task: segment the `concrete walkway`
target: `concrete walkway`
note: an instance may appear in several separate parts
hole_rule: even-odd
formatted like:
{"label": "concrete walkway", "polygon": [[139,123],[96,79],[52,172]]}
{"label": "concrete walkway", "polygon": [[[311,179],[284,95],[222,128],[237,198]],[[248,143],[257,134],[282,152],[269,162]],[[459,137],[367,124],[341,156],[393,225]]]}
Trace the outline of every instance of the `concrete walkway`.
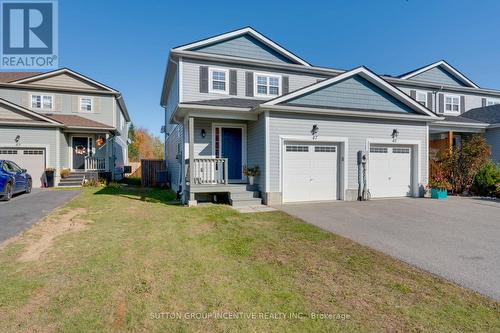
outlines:
{"label": "concrete walkway", "polygon": [[445,201],[426,199],[406,199],[374,200],[367,202],[338,202],[282,205],[278,208],[309,223],[383,252],[415,266],[438,275],[497,300],[500,300],[500,201],[489,201],[478,199],[453,197]]}

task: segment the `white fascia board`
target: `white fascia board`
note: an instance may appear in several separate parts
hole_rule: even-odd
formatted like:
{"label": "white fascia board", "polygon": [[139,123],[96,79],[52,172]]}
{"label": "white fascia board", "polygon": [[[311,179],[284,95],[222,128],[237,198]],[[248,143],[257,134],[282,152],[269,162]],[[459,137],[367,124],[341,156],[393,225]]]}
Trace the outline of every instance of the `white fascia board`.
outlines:
{"label": "white fascia board", "polygon": [[489,125],[488,128],[492,128],[492,129],[496,128],[500,128],[500,123],[496,123]]}
{"label": "white fascia board", "polygon": [[63,125],[62,124],[42,123],[24,122],[22,121],[17,122],[1,121],[0,119],[0,125],[14,126],[18,126],[37,127],[63,127]]}
{"label": "white fascia board", "polygon": [[262,104],[262,106],[275,105],[310,92],[332,84],[350,77],[357,75],[361,76],[369,81],[406,105],[414,110],[431,117],[437,117],[434,113],[429,110],[400,90],[379,77],[377,75],[363,67],[359,67],[347,72],[346,72],[337,76],[320,82],[280,97],[271,100]]}
{"label": "white fascia board", "polygon": [[490,126],[488,123],[475,123],[459,122],[441,121],[437,121],[433,123],[433,125],[443,127],[461,127],[480,128],[486,128]]}
{"label": "white fascia board", "polygon": [[470,85],[475,88],[480,88],[476,84],[459,72],[450,65],[446,62],[446,61],[442,60],[435,63],[429,65],[413,72],[411,72],[401,77],[400,79],[406,80],[406,79],[410,78],[427,71],[431,69],[439,66],[443,66],[444,67],[455,76],[464,82]]}
{"label": "white fascia board", "polygon": [[49,72],[18,80],[17,80],[10,83],[23,83],[30,82],[57,75],[65,73],[68,73],[77,77],[83,80],[93,84],[102,88],[105,90],[115,93],[119,92],[98,82],[82,75],[74,71],[67,68],[64,68],[53,71]]}
{"label": "white fascia board", "polygon": [[369,111],[365,112],[361,111],[351,111],[336,109],[329,109],[308,107],[276,105],[262,105],[256,108],[256,112],[273,111],[278,111],[294,113],[298,113],[315,114],[350,117],[367,118],[374,118],[387,119],[402,120],[428,122],[433,122],[445,119],[440,117],[431,117],[424,115],[419,115],[403,114],[384,112]]}
{"label": "white fascia board", "polygon": [[266,45],[285,56],[295,61],[304,66],[311,66],[310,64],[300,58],[277,44],[263,35],[259,33],[253,29],[249,27],[244,28],[240,29],[230,32],[209,38],[182,46],[172,49],[175,50],[184,51],[205,46],[210,44],[215,43],[245,34],[249,34]]}

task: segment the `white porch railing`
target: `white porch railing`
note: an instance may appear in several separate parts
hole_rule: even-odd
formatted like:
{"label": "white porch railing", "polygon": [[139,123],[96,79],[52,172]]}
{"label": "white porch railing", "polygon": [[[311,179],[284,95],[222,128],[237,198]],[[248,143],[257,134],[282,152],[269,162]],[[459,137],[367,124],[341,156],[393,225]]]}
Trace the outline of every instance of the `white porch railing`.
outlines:
{"label": "white porch railing", "polygon": [[103,171],[106,169],[105,164],[105,158],[103,157],[92,157],[89,156],[85,157],[85,170],[88,171]]}
{"label": "white porch railing", "polygon": [[193,168],[189,168],[193,173],[193,180],[194,184],[204,185],[205,184],[228,184],[228,158],[195,158]]}

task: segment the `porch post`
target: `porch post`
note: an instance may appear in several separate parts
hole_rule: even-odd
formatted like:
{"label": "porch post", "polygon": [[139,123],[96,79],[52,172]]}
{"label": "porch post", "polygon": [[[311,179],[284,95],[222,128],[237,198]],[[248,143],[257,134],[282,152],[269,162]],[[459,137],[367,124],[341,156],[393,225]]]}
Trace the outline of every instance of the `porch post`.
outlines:
{"label": "porch post", "polygon": [[448,148],[450,152],[451,152],[451,151],[453,147],[453,131],[449,131],[448,134]]}
{"label": "porch post", "polygon": [[189,116],[188,120],[188,124],[189,146],[189,189],[190,187],[189,194],[189,198],[188,205],[193,206],[197,205],[197,201],[195,199],[195,195],[193,191],[194,179],[194,118]]}

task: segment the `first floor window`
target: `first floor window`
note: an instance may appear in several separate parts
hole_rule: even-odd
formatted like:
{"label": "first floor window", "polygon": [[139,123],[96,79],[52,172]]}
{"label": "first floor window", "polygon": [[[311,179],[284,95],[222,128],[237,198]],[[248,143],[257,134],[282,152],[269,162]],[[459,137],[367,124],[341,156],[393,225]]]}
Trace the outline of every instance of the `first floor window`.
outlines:
{"label": "first floor window", "polygon": [[446,95],[445,98],[445,112],[452,112],[454,113],[459,112],[460,108],[460,98],[457,96],[450,95]]}
{"label": "first floor window", "polygon": [[500,104],[500,100],[491,99],[487,99],[486,105],[488,106]]}
{"label": "first floor window", "polygon": [[80,100],[80,111],[89,112],[93,111],[93,103],[92,98],[86,97],[82,97]]}
{"label": "first floor window", "polygon": [[417,102],[424,106],[425,107],[427,107],[427,94],[424,92],[416,92],[416,98]]}
{"label": "first floor window", "polygon": [[53,108],[53,96],[49,95],[32,95],[31,98],[31,104],[32,108],[37,109],[52,110]]}
{"label": "first floor window", "polygon": [[256,95],[267,96],[278,96],[280,93],[280,77],[276,76],[260,74],[256,74]]}
{"label": "first floor window", "polygon": [[212,92],[227,93],[227,89],[228,85],[227,82],[228,72],[227,70],[211,69],[210,70],[210,92]]}

